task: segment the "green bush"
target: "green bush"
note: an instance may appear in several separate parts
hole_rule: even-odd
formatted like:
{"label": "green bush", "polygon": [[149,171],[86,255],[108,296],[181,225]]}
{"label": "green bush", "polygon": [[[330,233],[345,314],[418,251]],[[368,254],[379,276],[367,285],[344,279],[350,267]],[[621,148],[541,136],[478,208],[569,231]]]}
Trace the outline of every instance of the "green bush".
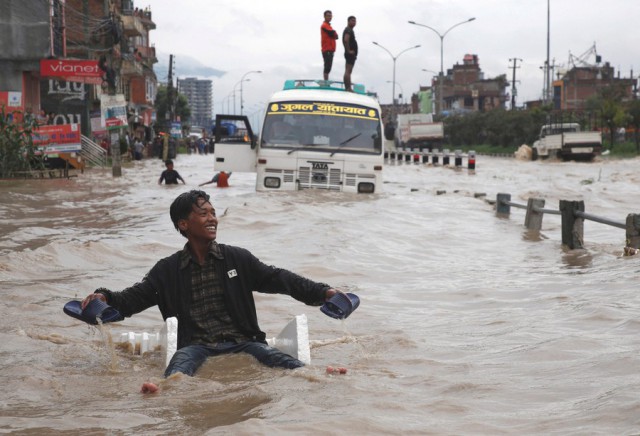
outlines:
{"label": "green bush", "polygon": [[[31,170],[44,168],[42,157],[36,153],[37,149],[33,143],[32,132],[37,125],[34,119],[27,117],[24,113],[17,111],[6,113],[4,107],[0,111],[0,178],[9,178],[16,177],[17,173]],[[22,119],[21,122],[13,121],[16,119]]]}

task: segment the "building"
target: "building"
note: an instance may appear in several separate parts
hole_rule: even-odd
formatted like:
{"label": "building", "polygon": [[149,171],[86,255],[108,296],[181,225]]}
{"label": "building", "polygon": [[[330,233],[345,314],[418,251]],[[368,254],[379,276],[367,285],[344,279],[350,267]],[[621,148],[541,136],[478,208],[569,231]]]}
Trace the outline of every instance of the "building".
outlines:
{"label": "building", "polygon": [[42,0],[24,0],[19,2],[0,2],[0,32],[1,36],[0,41],[0,105],[6,112],[15,110],[39,112],[41,108],[40,91],[40,60],[46,58],[52,58],[64,56],[64,2],[60,0],[52,0],[49,7],[43,7]]}
{"label": "building", "polygon": [[187,98],[191,112],[191,117],[190,121],[192,126],[199,126],[204,128],[208,131],[211,131],[213,103],[212,80],[201,80],[191,76],[190,78],[178,79],[177,84],[178,92]]}
{"label": "building", "polygon": [[3,36],[0,42],[0,105],[8,109],[35,113],[41,110],[53,114],[54,124],[80,124],[82,135],[99,140],[108,133],[101,110],[101,95],[124,95],[127,115],[120,127],[150,139],[157,82],[152,66],[156,61],[155,48],[150,45],[148,33],[156,27],[151,18],[151,10],[134,8],[133,0],[23,0],[19,2],[0,2],[0,31]]}
{"label": "building", "polygon": [[484,79],[484,74],[480,69],[478,56],[474,54],[468,54],[464,56],[462,64],[457,64],[448,70],[443,79],[441,88],[438,75],[434,77],[432,87],[435,92],[435,102],[440,101],[440,89],[442,89],[443,103],[442,114],[473,111],[483,111],[504,108],[507,97],[505,90],[508,84],[505,74],[489,79]]}
{"label": "building", "polygon": [[579,66],[575,66],[559,78],[553,82],[553,105],[554,109],[566,110],[581,110],[586,109],[588,100],[596,96],[600,96],[604,88],[617,87],[623,100],[628,100],[632,99],[634,95],[635,79],[615,77],[615,72],[608,62],[603,65]]}

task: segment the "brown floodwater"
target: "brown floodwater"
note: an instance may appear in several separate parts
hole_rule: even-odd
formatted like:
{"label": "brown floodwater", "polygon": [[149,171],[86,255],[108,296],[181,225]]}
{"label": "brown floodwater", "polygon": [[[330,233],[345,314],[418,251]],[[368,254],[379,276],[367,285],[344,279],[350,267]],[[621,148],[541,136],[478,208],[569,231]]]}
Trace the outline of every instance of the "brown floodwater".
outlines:
{"label": "brown floodwater", "polygon": [[[497,217],[490,202],[499,193],[510,193],[514,202],[525,204],[530,197],[545,198],[547,208],[558,209],[558,200],[584,200],[586,212],[623,222],[629,213],[639,213],[640,160],[601,160],[591,163],[533,162],[478,156],[476,171],[395,163],[384,167],[385,191],[368,197],[313,191],[282,193],[255,193],[253,175],[233,173],[228,190],[206,185],[220,216],[218,241],[247,248],[267,262],[360,295],[362,305],[346,321],[337,321],[284,295],[256,295],[260,325],[272,337],[295,315],[305,313],[309,319],[312,365],[293,371],[266,368],[243,354],[210,359],[196,376],[162,380],[163,364],[159,351],[140,357],[117,345],[120,332],[159,331],[163,322],[157,307],[99,330],[65,315],[61,308],[70,299],[81,298],[101,285],[117,291],[141,279],[157,260],[181,248],[185,242],[169,220],[168,207],[175,196],[213,177],[213,156],[180,156],[174,164],[188,184],[170,187],[156,185],[163,166],[159,160],[147,160],[125,167],[121,178],[112,178],[110,170],[92,170],[68,180],[0,181],[0,385],[0,431],[27,434],[537,434],[637,434],[640,430],[640,293],[638,287],[640,256],[624,257],[625,230],[588,221],[584,225],[585,249],[570,251],[562,247],[560,216],[545,215],[540,233],[525,230],[523,209],[513,209],[509,217]],[[161,383],[160,394],[140,395],[140,384],[148,380]],[[327,365],[347,367],[347,375],[325,374]]]}

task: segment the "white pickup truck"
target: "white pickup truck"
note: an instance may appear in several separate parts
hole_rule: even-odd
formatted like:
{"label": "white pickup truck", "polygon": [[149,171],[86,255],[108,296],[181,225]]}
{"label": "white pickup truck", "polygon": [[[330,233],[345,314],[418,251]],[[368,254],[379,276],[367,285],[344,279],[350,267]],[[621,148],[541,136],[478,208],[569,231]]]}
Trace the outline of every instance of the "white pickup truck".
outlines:
{"label": "white pickup truck", "polygon": [[564,160],[591,160],[602,152],[602,140],[601,133],[596,131],[581,131],[579,123],[556,123],[542,126],[539,138],[534,143],[532,149],[532,159],[555,157]]}

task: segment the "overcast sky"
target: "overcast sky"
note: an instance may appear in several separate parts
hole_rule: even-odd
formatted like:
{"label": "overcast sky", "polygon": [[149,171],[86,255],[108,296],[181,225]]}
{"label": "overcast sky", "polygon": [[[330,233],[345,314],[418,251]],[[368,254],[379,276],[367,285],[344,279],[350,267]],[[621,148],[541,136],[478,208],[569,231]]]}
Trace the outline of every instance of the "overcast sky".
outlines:
{"label": "overcast sky", "polygon": [[[376,41],[395,56],[409,47],[421,45],[400,55],[396,61],[396,95],[404,91],[405,100],[422,85],[429,85],[433,74],[422,70],[440,71],[440,38],[433,30],[408,24],[409,20],[432,27],[442,34],[455,24],[475,16],[474,21],[456,27],[444,37],[444,70],[461,61],[466,53],[477,54],[486,79],[504,74],[512,81],[511,58],[518,58],[516,74],[517,104],[540,98],[544,79],[541,68],[547,56],[547,0],[238,0],[232,1],[206,0],[151,0],[150,5],[157,28],[151,32],[151,41],[164,65],[169,54],[175,55],[175,76],[213,79],[214,114],[233,105],[231,93],[236,85],[236,113],[240,112],[239,83],[247,71],[261,70],[263,74],[247,74],[249,81],[242,83],[245,114],[257,112],[273,92],[280,89],[286,79],[322,79],[322,59],[320,49],[320,28],[325,8],[333,11],[332,27],[341,35],[350,14],[357,17],[355,33],[359,46],[359,54],[351,80],[377,93],[381,103],[390,103],[392,95],[393,59],[387,52],[371,42]],[[594,46],[604,62],[609,62],[622,77],[637,76],[640,71],[640,0],[551,0],[550,19],[550,59],[562,67],[568,66],[570,55],[580,57]],[[330,78],[341,82],[344,71],[343,49],[339,44]],[[165,81],[168,73],[164,67],[158,73],[159,80]],[[197,63],[211,70],[196,69]],[[594,55],[584,60],[595,63]]]}

